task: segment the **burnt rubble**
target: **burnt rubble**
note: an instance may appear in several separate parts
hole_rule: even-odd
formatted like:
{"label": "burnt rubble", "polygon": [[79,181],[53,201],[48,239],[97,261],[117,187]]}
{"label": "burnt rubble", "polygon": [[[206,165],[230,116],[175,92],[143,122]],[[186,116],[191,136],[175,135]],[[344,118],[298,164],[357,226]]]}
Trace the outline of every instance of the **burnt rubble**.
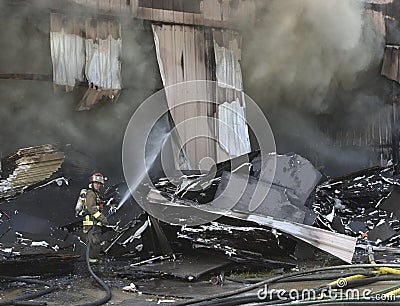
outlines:
{"label": "burnt rubble", "polygon": [[[153,188],[146,186],[139,190],[150,206],[161,207],[173,222],[163,222],[149,215],[133,199],[126,184],[122,182],[108,187],[104,193],[105,206],[104,211],[111,225],[103,228],[103,252],[111,257],[135,258],[145,262],[139,266],[133,266],[121,273],[152,273],[167,266],[159,266],[145,261],[155,256],[165,259],[190,261],[201,253],[206,258],[211,255],[219,259],[217,266],[228,264],[244,265],[268,268],[279,267],[288,268],[295,267],[297,258],[308,259],[314,255],[308,250],[318,248],[348,262],[352,260],[357,238],[366,231],[375,247],[398,248],[400,226],[399,217],[400,211],[395,203],[400,197],[398,177],[393,176],[390,168],[372,168],[338,178],[328,179],[321,183],[322,176],[308,160],[296,154],[277,155],[273,154],[263,155],[256,151],[244,156],[217,164],[210,172],[183,171],[183,175],[170,178],[157,177]],[[28,159],[21,157],[22,152],[29,152],[31,156],[29,161],[35,165],[43,161],[45,166],[32,168],[45,170],[33,180],[26,180],[26,185],[4,195],[0,210],[0,264],[5,267],[15,261],[27,262],[41,258],[53,258],[56,262],[65,258],[70,262],[83,257],[86,245],[83,241],[81,220],[75,216],[74,207],[79,190],[87,183],[84,169],[76,166],[67,155],[59,151],[51,152],[52,146],[46,146],[38,150],[21,151],[5,159],[3,177],[8,177],[19,167]],[[276,173],[271,183],[260,174],[271,160],[276,160]],[[256,195],[256,188],[269,191],[254,210],[248,205]],[[192,225],[192,221],[213,216],[212,220],[198,225]],[[230,203],[236,203],[228,212],[221,209]],[[52,162],[47,163],[54,156],[63,157]],[[179,271],[171,271],[171,275],[182,275]],[[205,264],[204,271],[208,271],[209,266]],[[48,168],[53,170],[49,177]],[[32,156],[33,151],[39,155]]]}
{"label": "burnt rubble", "polygon": [[[1,185],[0,194],[0,254],[0,265],[5,268],[12,262],[18,261],[21,268],[18,273],[29,275],[33,269],[25,269],[22,263],[31,261],[35,262],[36,258],[50,256],[55,258],[60,255],[61,260],[66,256],[73,261],[79,258],[83,259],[86,248],[82,234],[82,219],[76,217],[74,208],[80,189],[88,184],[87,176],[89,171],[84,158],[72,150],[65,148],[66,154],[51,144],[19,150],[15,153],[2,159]],[[119,256],[132,253],[136,255],[148,252],[142,241],[143,236],[147,235],[149,222],[147,214],[132,200],[127,186],[122,182],[109,187],[104,194],[106,205],[105,211],[112,225],[104,228],[104,251],[111,256]],[[30,268],[28,263],[25,268]]]}
{"label": "burnt rubble", "polygon": [[400,242],[399,237],[400,224],[399,215],[395,213],[398,209],[398,204],[395,199],[397,195],[400,177],[392,175],[392,168],[385,168],[375,167],[337,178],[328,180],[316,188],[315,200],[313,206],[313,210],[318,216],[315,225],[333,231],[356,237],[363,233],[368,233],[369,239],[376,244],[381,244],[390,247],[398,247]]}
{"label": "burnt rubble", "polygon": [[[233,161],[241,166],[231,169],[231,161],[224,162],[219,164],[207,174],[195,174],[191,171],[180,177],[170,179],[162,178],[155,184],[156,188],[148,190],[147,199],[153,205],[163,205],[164,213],[179,230],[174,237],[169,237],[169,241],[180,240],[185,240],[191,244],[192,248],[206,248],[216,250],[230,258],[237,256],[261,263],[260,258],[273,260],[271,254],[285,254],[292,257],[295,252],[296,243],[300,240],[332,253],[346,261],[351,261],[355,245],[355,240],[338,234],[334,237],[336,241],[341,240],[340,247],[323,244],[331,233],[309,226],[314,223],[316,216],[311,209],[313,192],[321,177],[320,173],[305,159],[295,154],[281,155],[270,154],[262,157],[259,152],[253,152],[247,155],[243,164]],[[272,183],[260,176],[261,170],[261,159],[265,160],[264,167],[276,159],[276,174]],[[215,223],[209,223],[199,227],[193,227],[188,225],[196,216],[202,217],[211,217],[207,214],[215,214]],[[264,190],[260,205],[255,209],[251,209],[249,204],[255,195],[256,186]],[[228,212],[220,208],[229,207],[230,203],[236,203]],[[186,211],[185,216],[190,216],[190,220],[186,219],[178,212]],[[230,188],[228,193],[224,192],[229,182]],[[270,188],[268,194],[264,192]],[[298,235],[299,232],[307,234]],[[241,225],[236,224],[240,221]]]}
{"label": "burnt rubble", "polygon": [[6,157],[1,160],[0,192],[0,203],[22,192],[26,189],[35,184],[47,179],[60,168],[64,160],[65,155],[61,152],[58,152],[56,146],[49,144],[40,146],[32,147],[21,149],[11,155]]}

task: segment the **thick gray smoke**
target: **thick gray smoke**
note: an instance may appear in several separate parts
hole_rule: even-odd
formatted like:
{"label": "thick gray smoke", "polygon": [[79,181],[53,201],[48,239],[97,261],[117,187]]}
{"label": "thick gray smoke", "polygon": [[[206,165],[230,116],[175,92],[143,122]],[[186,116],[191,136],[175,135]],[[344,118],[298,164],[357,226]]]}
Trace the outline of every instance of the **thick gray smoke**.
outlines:
{"label": "thick gray smoke", "polygon": [[[355,160],[361,160],[357,154],[345,154],[341,156],[339,151],[333,154],[329,147],[320,145],[329,137],[320,126],[321,113],[331,121],[331,129],[354,126],[354,122],[362,122],[366,116],[382,106],[384,82],[379,75],[379,68],[383,50],[380,39],[375,33],[370,22],[364,18],[360,0],[260,0],[257,12],[257,24],[247,28],[243,27],[243,53],[242,66],[245,90],[264,110],[276,135],[279,152],[295,151],[302,154],[309,152],[303,148],[319,148],[309,154],[309,158],[319,154],[320,159],[339,160],[345,164]],[[126,125],[135,108],[161,85],[151,30],[138,29],[141,23],[128,18],[122,21],[123,53],[122,57],[123,91],[116,105],[103,101],[88,112],[78,113],[73,110],[87,88],[76,88],[73,93],[53,93],[52,82],[0,80],[0,101],[2,109],[0,113],[0,150],[3,155],[11,153],[20,147],[43,144],[48,142],[71,143],[73,147],[91,156],[99,169],[110,168],[120,168],[120,149]],[[0,6],[0,40],[2,48],[0,55],[0,73],[27,73],[52,75],[49,35],[50,27],[50,11],[45,4],[41,7],[27,5],[15,6],[2,2]]]}
{"label": "thick gray smoke", "polygon": [[[349,0],[274,0],[270,1],[260,1],[257,16],[257,24],[255,28],[246,28],[243,43],[244,54],[242,62],[245,90],[260,104],[270,121],[276,137],[278,151],[299,151],[312,159],[316,155],[320,161],[336,163],[345,168],[356,160],[361,167],[360,161],[366,162],[369,157],[361,156],[359,152],[340,151],[335,148],[335,153],[327,146],[331,142],[321,125],[333,130],[354,126],[355,120],[361,127],[363,120],[367,127],[368,115],[381,108],[383,103],[384,80],[379,75],[383,51],[383,38],[378,35],[372,21],[367,15],[361,1]],[[357,101],[357,108],[351,105]]]}
{"label": "thick gray smoke", "polygon": [[327,96],[331,89],[342,85],[347,89],[351,89],[359,73],[366,70],[382,58],[383,49],[379,48],[380,43],[371,26],[367,24],[363,14],[364,10],[360,1],[348,0],[337,1],[333,0],[276,0],[272,1],[264,1],[263,16],[259,16],[258,24],[254,31],[250,32],[251,40],[246,41],[246,57],[245,68],[247,72],[245,83],[251,87],[263,84],[261,88],[265,90],[266,103],[281,103],[284,99],[288,103],[300,105],[317,113],[325,111],[328,107],[327,101],[331,100]]}
{"label": "thick gray smoke", "polygon": [[[131,115],[139,104],[161,86],[151,32],[143,30],[142,21],[129,18],[122,18],[122,77],[124,90],[116,104],[105,99],[94,106],[92,110],[84,112],[78,112],[74,109],[88,88],[84,86],[77,86],[72,93],[54,92],[52,82],[44,81],[0,80],[0,152],[3,156],[11,153],[19,148],[47,143],[70,144],[72,149],[83,153],[90,161],[91,172],[95,169],[104,171],[111,177],[114,170],[121,171],[121,149],[124,132]],[[52,76],[52,67],[50,49],[50,12],[49,7],[22,5],[13,7],[6,4],[0,4],[2,15],[0,19],[0,40],[2,48],[0,59],[0,73],[34,74]],[[81,16],[82,12],[76,12],[77,16]]]}

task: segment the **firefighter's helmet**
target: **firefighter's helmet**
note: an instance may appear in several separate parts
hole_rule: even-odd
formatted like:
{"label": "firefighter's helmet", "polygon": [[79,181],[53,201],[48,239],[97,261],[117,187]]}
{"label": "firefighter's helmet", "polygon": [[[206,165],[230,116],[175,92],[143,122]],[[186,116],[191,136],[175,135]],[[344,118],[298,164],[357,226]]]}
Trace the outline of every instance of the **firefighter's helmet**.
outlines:
{"label": "firefighter's helmet", "polygon": [[90,182],[97,182],[104,185],[106,179],[102,173],[96,172],[97,173],[93,173],[90,178]]}

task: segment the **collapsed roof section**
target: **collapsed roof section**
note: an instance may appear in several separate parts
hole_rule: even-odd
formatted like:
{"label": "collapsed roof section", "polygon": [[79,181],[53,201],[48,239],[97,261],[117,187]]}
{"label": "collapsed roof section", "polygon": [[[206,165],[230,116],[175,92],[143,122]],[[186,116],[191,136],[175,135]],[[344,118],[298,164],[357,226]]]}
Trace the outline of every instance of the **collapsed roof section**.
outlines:
{"label": "collapsed roof section", "polygon": [[[270,189],[264,185],[263,178],[259,176],[261,169],[260,159],[266,159],[268,164],[269,155],[249,154],[250,167],[229,168],[227,162],[218,164],[214,175],[185,175],[181,178],[161,179],[156,185],[157,189],[150,189],[147,195],[147,199],[154,210],[162,209],[165,219],[171,223],[182,227],[176,238],[187,240],[192,243],[194,248],[210,248],[224,253],[230,256],[241,254],[245,251],[252,251],[256,261],[256,254],[262,254],[262,258],[269,258],[267,254],[257,247],[257,239],[255,233],[266,231],[265,237],[271,238],[270,247],[280,248],[290,253],[290,248],[283,242],[290,238],[303,241],[338,257],[347,262],[351,262],[357,239],[310,226],[315,221],[315,216],[306,205],[310,205],[309,200],[315,187],[321,178],[321,174],[305,159],[295,154],[277,156],[277,171]],[[264,199],[257,199],[258,207],[251,209],[250,204],[255,194],[255,187],[258,183],[265,190]],[[215,229],[222,232],[229,231],[238,231],[233,240],[212,236]],[[243,237],[249,234],[240,227],[231,226],[236,222],[243,222],[248,225],[247,229],[255,235],[254,239]],[[220,223],[196,226],[196,217],[199,225],[205,220],[216,220]],[[246,246],[234,242],[243,239],[249,242]],[[221,216],[226,219],[220,225]]]}
{"label": "collapsed roof section", "polygon": [[57,172],[63,163],[64,159],[64,153],[57,151],[56,147],[48,144],[48,145],[37,146],[21,149],[11,155],[6,157],[1,160],[1,166],[0,195],[0,202],[4,201],[22,192],[27,188],[51,177],[53,173]]}

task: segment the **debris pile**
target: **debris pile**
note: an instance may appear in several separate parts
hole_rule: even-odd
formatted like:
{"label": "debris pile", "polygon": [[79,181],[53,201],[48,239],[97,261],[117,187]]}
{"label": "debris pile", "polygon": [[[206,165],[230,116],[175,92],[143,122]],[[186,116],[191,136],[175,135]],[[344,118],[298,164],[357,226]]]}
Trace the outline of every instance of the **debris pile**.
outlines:
{"label": "debris pile", "polygon": [[47,145],[38,146],[21,149],[15,153],[1,160],[1,168],[0,193],[0,202],[4,201],[22,192],[29,187],[51,177],[51,175],[59,170],[64,161],[64,153],[58,152],[54,145],[47,144]]}
{"label": "debris pile", "polygon": [[[57,150],[55,146],[49,144],[40,146],[21,149],[2,159],[2,179],[0,183],[0,254],[6,254],[0,257],[0,263],[2,267],[12,260],[32,260],[36,257],[48,254],[79,255],[84,259],[85,245],[82,232],[82,219],[75,216],[74,206],[80,189],[88,184],[87,171],[84,171],[87,164],[79,165],[73,159],[76,152],[65,147],[67,154],[65,159],[65,153]],[[125,183],[120,183],[109,187],[104,194],[105,204],[105,211],[112,225],[104,228],[104,251],[111,256],[118,256],[126,254],[139,254],[146,249],[143,245],[143,235],[147,234],[149,225],[148,216],[132,199]],[[22,264],[20,272],[25,273]],[[79,154],[78,158],[84,162]]]}
{"label": "debris pile", "polygon": [[149,216],[134,202],[130,196],[129,190],[123,182],[110,187],[105,193],[104,199],[107,204],[105,206],[104,212],[111,225],[107,227],[107,232],[104,233],[103,238],[105,241],[104,248],[104,252],[110,255],[116,256],[132,254],[138,254],[144,250],[144,237],[147,233],[150,226]]}
{"label": "debris pile", "polygon": [[[155,256],[176,256],[173,254],[212,254],[226,263],[251,265],[261,267],[293,267],[293,258],[308,258],[314,255],[308,250],[318,248],[348,262],[352,261],[356,244],[356,237],[366,232],[376,245],[383,243],[387,246],[399,246],[400,210],[395,203],[400,199],[400,180],[391,174],[390,168],[373,168],[320,183],[322,176],[307,159],[295,154],[278,155],[274,154],[262,155],[258,150],[240,157],[217,164],[209,172],[183,171],[180,176],[158,178],[153,186],[141,186],[137,191],[148,203],[149,207],[160,208],[171,222],[163,222],[148,214],[134,201],[127,186],[124,182],[110,186],[104,193],[104,212],[110,224],[103,228],[103,251],[111,257],[127,256],[145,259]],[[67,160],[64,164],[64,153],[58,151],[51,145],[22,149],[2,160],[3,173],[7,178],[3,180],[14,187],[2,193],[3,201],[0,218],[0,244],[3,256],[1,262],[29,253],[36,248],[41,255],[53,252],[67,255],[78,254],[83,255],[85,249],[82,231],[82,220],[75,218],[74,205],[80,188],[88,183],[86,176],[72,174],[79,170]],[[264,175],[273,165],[275,176],[270,180]],[[48,208],[56,203],[57,209]],[[258,204],[252,208],[252,201]],[[75,179],[69,181],[71,174]]]}
{"label": "debris pile", "polygon": [[[174,237],[169,237],[169,240],[188,240],[193,248],[206,248],[218,251],[233,259],[246,259],[253,262],[266,263],[272,261],[271,254],[294,254],[296,242],[300,240],[326,251],[348,262],[352,259],[355,246],[355,239],[309,226],[314,223],[316,216],[311,210],[313,192],[321,177],[320,173],[305,159],[295,154],[280,155],[270,154],[262,157],[259,152],[253,152],[242,158],[244,162],[240,163],[239,158],[218,164],[207,174],[189,174],[170,179],[162,178],[155,184],[157,189],[151,188],[146,196],[150,204],[163,206],[163,213],[170,219],[172,224],[181,226]],[[194,227],[188,225],[196,216],[200,219],[210,217],[207,213],[215,215],[216,222]],[[276,161],[276,173],[272,182],[261,175]],[[255,199],[259,205],[252,209],[250,202]],[[330,245],[331,238],[336,244]],[[239,165],[233,169],[232,164]],[[236,224],[240,221],[241,225]]]}
{"label": "debris pile", "polygon": [[284,255],[289,258],[295,247],[295,242],[286,235],[282,235],[276,231],[258,226],[251,226],[245,223],[241,225],[228,225],[229,219],[227,220],[221,220],[226,223],[218,222],[211,222],[210,224],[195,226],[182,226],[177,233],[177,238],[188,240],[194,249],[205,249],[222,253],[232,261],[238,263],[243,263],[266,267],[279,266],[289,267],[296,266],[293,263],[276,260]]}
{"label": "debris pile", "polygon": [[397,190],[400,183],[400,178],[392,174],[392,169],[375,167],[330,180],[318,186],[316,190],[315,201],[313,205],[313,211],[318,214],[316,222],[316,226],[340,233],[352,236],[359,236],[363,233],[368,233],[369,239],[377,244],[383,243],[387,246],[399,246],[400,241],[399,236],[400,224],[398,211],[400,206],[394,201],[397,195]]}

